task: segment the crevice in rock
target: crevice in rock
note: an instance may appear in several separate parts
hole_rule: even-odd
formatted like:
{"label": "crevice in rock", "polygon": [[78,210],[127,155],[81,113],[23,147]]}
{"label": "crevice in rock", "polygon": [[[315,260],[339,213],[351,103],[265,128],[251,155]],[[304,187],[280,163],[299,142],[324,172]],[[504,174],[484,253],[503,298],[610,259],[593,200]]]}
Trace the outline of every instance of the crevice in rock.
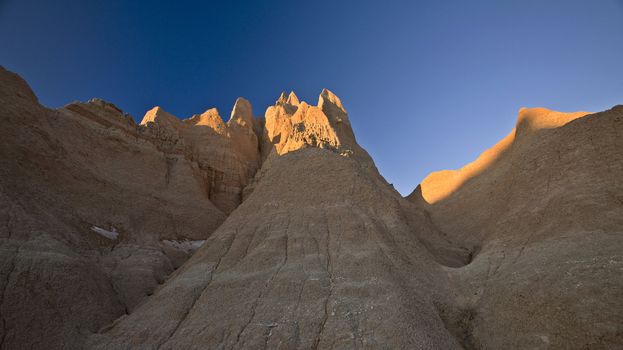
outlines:
{"label": "crevice in rock", "polygon": [[12,236],[12,224],[11,226],[12,218],[12,213],[15,205],[11,205],[11,206],[7,212],[6,228],[7,232],[7,239],[9,239],[10,240]]}
{"label": "crevice in rock", "polygon": [[326,253],[326,263],[325,268],[329,281],[329,290],[326,298],[324,304],[324,312],[322,320],[319,326],[317,334],[312,347],[313,349],[317,349],[319,345],[321,338],[322,333],[324,332],[329,315],[329,301],[333,293],[333,285],[334,283],[332,261],[330,250],[330,237],[331,237],[327,213],[325,211],[326,225],[326,245],[325,249]]}
{"label": "crevice in rock", "polygon": [[202,288],[202,290],[193,301],[190,306],[185,312],[176,325],[172,331],[168,336],[163,342],[159,344],[157,349],[159,349],[171,339],[179,329],[180,327],[186,320],[191,311],[194,307],[197,302],[201,298],[212,281],[217,270],[220,265],[222,260],[229,252],[238,233],[238,228],[233,235],[225,251],[219,258],[216,264],[210,273],[210,277]]}
{"label": "crevice in rock", "polygon": [[122,316],[130,314],[128,306],[123,299],[121,293],[118,289],[115,284],[112,276],[108,276],[108,280],[111,287],[114,293],[118,303],[123,307],[125,313],[119,316]]}
{"label": "crevice in rock", "polygon": [[471,264],[478,255],[480,252],[482,248],[481,246],[474,246],[470,248],[463,247],[464,250],[466,250],[467,254],[465,261],[464,266]]}
{"label": "crevice in rock", "polygon": [[273,328],[278,327],[278,324],[273,323],[268,325],[264,335],[264,340],[263,349],[267,349],[268,347],[268,343],[272,335],[273,329]]}
{"label": "crevice in rock", "polygon": [[[450,240],[448,234],[439,228],[428,211],[422,210],[423,217],[428,224],[432,228],[431,237],[416,235],[418,240],[428,251],[437,263],[444,266],[454,268],[460,268],[468,265],[474,260],[481,250],[479,245],[466,246]],[[433,236],[437,237],[431,238]]]}
{"label": "crevice in rock", "polygon": [[445,327],[449,332],[465,350],[476,350],[481,349],[473,334],[473,325],[474,321],[477,316],[477,312],[472,308],[460,308],[449,306],[445,304],[437,302],[434,302],[435,307],[440,318],[443,322]]}
{"label": "crevice in rock", "polygon": [[[16,267],[16,260],[19,254],[20,246],[15,249],[15,253],[11,259],[11,264],[6,278],[4,282],[4,286],[1,294],[2,298],[0,302],[0,312],[6,300],[6,293],[9,287],[10,280],[13,273]],[[2,327],[2,335],[0,338],[0,349],[4,349],[5,347],[6,338],[8,329],[7,329],[5,316],[3,312],[1,317]]]}
{"label": "crevice in rock", "polygon": [[165,180],[165,184],[168,186],[170,182],[172,169],[176,162],[176,159],[171,157],[166,156],[166,167]]}
{"label": "crevice in rock", "polygon": [[288,235],[288,230],[290,222],[288,222],[285,235],[284,252],[284,259],[275,272],[266,282],[262,290],[260,291],[251,308],[251,314],[247,322],[243,326],[236,336],[236,342],[234,346],[235,347],[239,344],[241,340],[241,336],[251,323],[255,317],[257,307],[259,306],[264,294],[268,291],[271,284],[274,279],[280,272],[282,268],[286,265],[288,258],[288,244],[289,240]]}

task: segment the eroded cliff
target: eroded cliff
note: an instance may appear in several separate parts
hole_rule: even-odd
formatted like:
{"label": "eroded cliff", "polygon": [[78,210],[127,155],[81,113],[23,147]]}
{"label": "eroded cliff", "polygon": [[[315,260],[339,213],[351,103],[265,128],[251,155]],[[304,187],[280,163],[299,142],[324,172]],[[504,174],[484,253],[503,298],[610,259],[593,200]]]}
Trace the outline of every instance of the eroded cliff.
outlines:
{"label": "eroded cliff", "polygon": [[346,109],[335,94],[323,89],[315,106],[285,93],[257,119],[248,100],[238,99],[226,123],[215,108],[182,120],[155,106],[139,124],[108,101],[93,100],[53,110],[41,106],[25,81],[4,69],[0,70],[0,225],[1,348],[191,349],[196,348],[393,348],[442,349],[531,348],[615,348],[623,343],[621,335],[623,240],[623,155],[622,151],[623,107],[596,114],[565,114],[542,109],[522,109],[515,131],[464,169],[431,174],[408,198],[402,198],[379,174],[369,154],[357,144]]}

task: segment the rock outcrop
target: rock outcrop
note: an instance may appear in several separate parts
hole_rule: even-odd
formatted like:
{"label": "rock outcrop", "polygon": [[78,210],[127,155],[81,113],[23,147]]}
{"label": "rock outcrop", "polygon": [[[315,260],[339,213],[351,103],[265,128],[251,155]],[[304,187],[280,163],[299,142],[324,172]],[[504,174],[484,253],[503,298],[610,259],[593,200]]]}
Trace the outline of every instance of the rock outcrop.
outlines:
{"label": "rock outcrop", "polygon": [[229,121],[225,125],[216,109],[210,109],[200,115],[196,115],[188,119],[181,120],[165,111],[160,107],[156,107],[146,113],[141,123],[145,128],[143,134],[155,144],[164,152],[181,156],[197,165],[199,174],[202,179],[203,192],[207,194],[209,199],[222,211],[227,214],[231,213],[240,203],[242,199],[242,191],[258,169],[260,164],[260,152],[258,138],[255,132],[251,105],[247,100],[239,98],[235,104]]}
{"label": "rock outcrop", "polygon": [[529,134],[542,129],[548,129],[560,127],[573,120],[589,114],[588,112],[564,113],[549,110],[542,108],[536,108],[528,109],[524,108],[520,110],[517,125],[509,134],[490,149],[481,154],[478,159],[458,170],[445,170],[432,173],[424,179],[419,189],[411,195],[412,199],[416,199],[419,191],[427,203],[434,204],[446,198],[454,193],[464,184],[487,170],[509,150],[517,138],[519,143],[522,142],[524,137],[530,137]]}
{"label": "rock outcrop", "polygon": [[295,93],[283,94],[262,118],[254,118],[250,102],[239,98],[226,124],[215,109],[181,120],[158,107],[148,111],[139,125],[111,103],[95,99],[53,110],[40,106],[26,82],[2,68],[0,76],[0,348],[71,349],[227,349],[272,348],[291,349],[398,348],[431,349],[616,348],[622,346],[623,245],[623,154],[622,150],[623,106],[597,114],[566,114],[540,109],[522,109],[515,131],[464,169],[431,174],[407,199],[400,196],[379,174],[370,156],[357,144],[346,109],[336,95],[324,89],[315,106],[299,100]]}
{"label": "rock outcrop", "polygon": [[[229,148],[229,136],[212,136],[213,140],[200,140],[213,134],[209,125],[189,132],[178,119],[157,108],[147,114],[150,126],[136,125],[132,118],[111,104],[100,100],[70,104],[58,110],[51,110],[41,106],[27,84],[15,74],[0,69],[0,197],[0,262],[1,317],[0,342],[2,348],[82,348],[83,338],[133,309],[190,256],[191,252],[225,220],[225,213],[240,202],[240,191],[234,187],[250,179],[258,165],[237,154],[242,152]],[[211,200],[210,195],[226,197],[228,201]],[[231,196],[226,196],[228,183],[234,183]],[[206,116],[196,124],[217,120]],[[240,130],[234,130],[235,137],[242,138]],[[247,135],[252,141],[256,135]]]}
{"label": "rock outcrop", "polygon": [[457,171],[447,171],[431,174],[408,198],[430,213],[432,222],[453,242],[469,250],[471,262],[466,266],[448,271],[459,291],[457,300],[459,309],[470,310],[468,341],[476,348],[502,348],[607,349],[620,348],[623,343],[622,293],[623,237],[623,105],[601,113],[561,113],[539,108],[521,109],[515,130],[498,144],[481,155],[476,161]]}

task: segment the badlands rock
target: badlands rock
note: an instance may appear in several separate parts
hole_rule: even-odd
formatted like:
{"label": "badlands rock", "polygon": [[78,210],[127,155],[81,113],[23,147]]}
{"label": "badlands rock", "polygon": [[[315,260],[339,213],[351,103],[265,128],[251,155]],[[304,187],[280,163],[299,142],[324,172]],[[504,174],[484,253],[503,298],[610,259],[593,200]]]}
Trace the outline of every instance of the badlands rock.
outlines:
{"label": "badlands rock", "polygon": [[290,105],[294,106],[298,106],[300,102],[299,101],[298,97],[296,95],[293,91],[291,91],[286,102]]}
{"label": "badlands rock", "polygon": [[[188,253],[166,247],[161,240],[203,240],[222,223],[226,216],[209,200],[205,175],[199,164],[181,153],[176,133],[154,132],[137,124],[113,105],[99,100],[71,104],[58,110],[50,110],[38,104],[36,97],[24,81],[16,75],[3,69],[0,73],[0,163],[0,257],[1,323],[0,336],[2,348],[81,348],[84,337],[133,309],[188,257]],[[159,108],[147,114],[163,126],[177,122]],[[116,238],[108,237],[101,232],[116,232]]]}
{"label": "badlands rock", "polygon": [[[512,147],[515,156],[506,169],[513,182],[495,186],[500,179],[490,177],[485,187],[466,193],[480,196],[471,203],[459,202],[466,183],[435,184],[440,188],[453,185],[457,204],[446,212],[430,204],[416,192],[410,198],[415,205],[408,204],[367,168],[366,162],[339,152],[343,145],[335,128],[313,129],[325,138],[313,139],[288,126],[303,122],[314,126],[330,124],[326,113],[313,115],[302,101],[293,114],[280,101],[266,112],[267,134],[273,137],[276,156],[269,157],[262,167],[253,193],[170,282],[136,312],[115,325],[109,332],[93,337],[93,347],[104,349],[141,347],[152,348],[425,348],[613,348],[620,345],[621,269],[621,206],[615,201],[623,191],[619,182],[623,160],[618,150],[622,108],[578,119],[575,126],[565,124],[587,113],[568,115],[539,109],[522,111],[516,133],[479,159],[471,176],[487,171],[498,172],[499,162]],[[548,194],[534,191],[554,179],[540,172],[558,174],[555,193],[564,198],[550,204]],[[464,232],[489,211],[498,216],[484,220],[496,230]],[[552,167],[554,154],[567,157],[560,168]],[[560,171],[569,169],[579,176],[570,182]],[[343,108],[335,101],[327,112],[333,116]],[[565,196],[578,199],[577,210],[570,208]],[[608,195],[614,199],[593,207],[596,199]],[[589,146],[595,134],[604,136],[598,145]],[[591,219],[597,209],[603,211],[598,219]],[[272,117],[282,123],[269,124]],[[159,321],[173,314],[167,323]],[[593,295],[598,289],[604,298]]]}
{"label": "badlands rock", "polygon": [[595,114],[566,114],[540,109],[522,109],[515,131],[464,169],[431,174],[408,198],[402,198],[379,174],[367,152],[357,144],[345,107],[336,95],[324,89],[315,107],[285,92],[262,118],[254,118],[249,101],[238,99],[226,124],[215,108],[182,121],[158,107],[147,112],[140,126],[112,104],[97,99],[52,110],[42,107],[26,83],[15,74],[0,69],[0,296],[0,348],[71,349],[236,349],[259,348],[303,349],[396,348],[421,349],[606,349],[622,347],[623,190],[622,107]]}
{"label": "badlands rock", "polygon": [[622,296],[623,242],[623,105],[610,110],[590,115],[585,112],[564,114],[540,108],[521,110],[515,130],[492,149],[482,154],[476,161],[457,171],[447,171],[430,175],[409,198],[430,213],[432,221],[451,241],[470,250],[473,261],[463,268],[448,270],[449,275],[456,281],[457,301],[462,309],[469,311],[469,324],[466,339],[472,347],[498,349],[505,348],[610,349],[623,347],[623,300]]}
{"label": "badlands rock", "polygon": [[[516,139],[521,140],[526,133],[528,138],[531,132],[542,129],[547,129],[559,127],[573,120],[584,116],[590,113],[585,112],[567,113],[556,112],[542,108],[534,108],[530,109],[522,108],[520,111],[517,123],[517,127],[508,135],[490,149],[481,154],[478,159],[458,170],[446,170],[432,173],[424,179],[420,187],[421,195],[427,202],[433,204],[442,200],[454,193],[466,182],[482,173],[490,167],[506,153],[513,145]],[[412,195],[414,200],[416,195]]]}
{"label": "badlands rock", "polygon": [[229,121],[224,124],[217,110],[212,108],[200,115],[196,115],[186,120],[181,120],[165,111],[161,107],[156,107],[146,113],[141,123],[146,129],[143,133],[164,152],[178,155],[198,165],[197,173],[202,180],[203,191],[214,204],[222,211],[227,214],[231,212],[240,204],[243,190],[257,170],[260,162],[258,137],[255,132],[251,106],[245,99],[239,98],[236,102]]}
{"label": "badlands rock", "polygon": [[372,159],[357,143],[345,110],[339,98],[325,88],[320,95],[317,106],[312,106],[304,102],[300,102],[292,91],[287,99],[283,92],[274,106],[270,106],[265,113],[264,138],[263,152],[265,158],[273,149],[278,156],[307,147],[314,147],[331,150],[348,157],[353,157],[368,168],[376,172]]}
{"label": "badlands rock", "polygon": [[421,216],[412,221],[422,226],[411,226],[403,216],[416,210],[353,159],[328,150],[308,147],[271,160],[255,190],[170,281],[136,311],[118,322],[109,331],[94,337],[92,345],[98,349],[127,349],[142,347],[147,349],[202,348],[410,348],[461,348],[439,317],[434,303],[449,304],[452,298],[443,267],[436,263],[418,239],[418,234],[437,234]]}

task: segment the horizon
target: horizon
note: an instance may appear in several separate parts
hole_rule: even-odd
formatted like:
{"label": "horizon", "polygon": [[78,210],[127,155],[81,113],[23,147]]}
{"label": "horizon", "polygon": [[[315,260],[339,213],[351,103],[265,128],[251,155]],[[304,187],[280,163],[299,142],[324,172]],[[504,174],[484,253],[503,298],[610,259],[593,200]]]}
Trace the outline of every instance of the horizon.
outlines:
{"label": "horizon", "polygon": [[[0,3],[0,64],[26,79],[42,104],[55,109],[73,101],[101,98],[114,104],[139,122],[146,111],[157,105],[181,120],[214,107],[225,122],[237,97],[244,97],[252,103],[254,116],[261,117],[282,91],[294,91],[300,99],[314,105],[323,87],[339,96],[348,112],[358,143],[369,152],[382,176],[403,195],[408,195],[430,172],[463,167],[502,139],[514,126],[521,107],[542,107],[563,112],[584,111],[598,112],[623,103],[623,48],[618,44],[623,33],[623,1],[554,1],[543,4],[536,1],[491,4],[485,0],[467,4],[454,1],[413,3],[398,1],[382,5],[365,3],[350,7],[346,4],[293,4],[278,1],[267,4],[199,3],[181,9],[162,1],[128,4],[121,1],[80,3],[8,0]],[[319,8],[327,10],[318,16]]]}

